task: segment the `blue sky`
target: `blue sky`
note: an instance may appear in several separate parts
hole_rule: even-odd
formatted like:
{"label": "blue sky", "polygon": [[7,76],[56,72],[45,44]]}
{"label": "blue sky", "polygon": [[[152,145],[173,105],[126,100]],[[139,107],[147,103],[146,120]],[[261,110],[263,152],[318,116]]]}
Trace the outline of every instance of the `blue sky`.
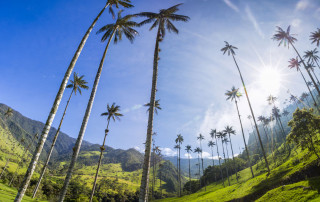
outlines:
{"label": "blue sky", "polygon": [[[227,125],[235,126],[238,133],[233,139],[235,153],[239,153],[239,147],[243,147],[236,111],[234,103],[226,102],[224,92],[234,86],[241,87],[240,78],[231,57],[222,54],[220,50],[224,45],[225,40],[239,48],[236,55],[246,83],[256,115],[267,114],[270,109],[267,105],[266,98],[270,93],[279,97],[279,106],[288,96],[287,89],[298,95],[307,90],[297,72],[287,69],[287,61],[295,55],[293,50],[278,46],[271,38],[277,25],[286,28],[289,24],[298,39],[296,46],[301,51],[316,48],[309,41],[310,32],[315,30],[320,22],[320,2],[316,0],[283,0],[279,1],[231,0],[187,0],[183,1],[171,0],[138,0],[133,2],[136,8],[124,11],[129,14],[144,11],[155,11],[183,2],[180,13],[191,17],[189,23],[175,23],[180,31],[179,35],[168,34],[161,46],[157,97],[163,109],[155,116],[154,131],[158,133],[156,144],[163,148],[163,153],[173,155],[174,138],[180,133],[185,137],[184,145],[189,144],[197,146],[196,136],[201,132],[208,140],[210,128],[222,129]],[[106,1],[98,0],[85,1],[81,0],[58,0],[50,2],[37,0],[31,1],[0,1],[0,24],[1,28],[0,68],[1,72],[0,89],[0,102],[9,105],[29,118],[45,122],[65,71],[84,33],[95,17],[104,5]],[[111,123],[107,144],[112,147],[125,149],[134,147],[143,149],[146,134],[147,120],[146,108],[141,106],[149,101],[151,84],[153,53],[155,41],[155,31],[148,31],[149,25],[138,29],[140,34],[132,45],[126,39],[116,45],[112,44],[108,52],[95,101],[84,139],[93,143],[101,143],[107,120],[99,115],[106,110],[106,104],[114,102],[121,106],[124,116],[120,122]],[[94,77],[106,44],[100,42],[101,36],[94,33],[104,25],[113,21],[109,13],[105,12],[93,30],[82,52],[74,70],[81,75],[85,75],[91,89]],[[73,137],[77,137],[90,92],[86,90],[82,96],[77,95],[73,97],[61,130]],[[246,101],[243,97],[240,102],[240,111],[242,115],[246,133],[251,126],[246,118],[249,113]],[[66,91],[52,126],[57,127],[70,91]],[[204,150],[209,151],[205,146]]]}

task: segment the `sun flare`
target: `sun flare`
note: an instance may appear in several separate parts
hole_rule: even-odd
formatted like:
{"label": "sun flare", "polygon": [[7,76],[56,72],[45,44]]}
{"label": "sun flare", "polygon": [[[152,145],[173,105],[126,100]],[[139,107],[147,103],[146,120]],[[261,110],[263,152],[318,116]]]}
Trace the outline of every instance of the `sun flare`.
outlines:
{"label": "sun flare", "polygon": [[283,81],[283,77],[281,71],[278,69],[271,67],[266,67],[262,69],[261,70],[258,77],[258,83],[260,86],[260,88],[270,93],[276,94],[279,93],[281,86],[281,82]]}

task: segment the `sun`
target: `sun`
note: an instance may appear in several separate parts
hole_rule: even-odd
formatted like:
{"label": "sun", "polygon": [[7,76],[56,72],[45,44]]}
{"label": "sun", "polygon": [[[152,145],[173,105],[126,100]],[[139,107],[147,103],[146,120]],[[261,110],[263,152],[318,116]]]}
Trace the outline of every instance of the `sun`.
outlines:
{"label": "sun", "polygon": [[263,67],[259,72],[258,79],[257,83],[258,81],[259,88],[271,94],[278,94],[280,91],[281,85],[283,80],[283,76],[280,70],[276,68],[272,67]]}

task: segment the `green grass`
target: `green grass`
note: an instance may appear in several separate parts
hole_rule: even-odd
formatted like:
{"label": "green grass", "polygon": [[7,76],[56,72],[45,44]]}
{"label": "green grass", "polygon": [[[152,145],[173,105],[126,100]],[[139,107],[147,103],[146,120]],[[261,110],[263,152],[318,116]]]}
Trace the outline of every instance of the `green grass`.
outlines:
{"label": "green grass", "polygon": [[[17,189],[8,187],[7,186],[0,183],[0,202],[12,202],[14,200],[17,193]],[[23,200],[21,201],[25,202],[38,201],[42,201],[44,200],[40,200],[36,199],[34,200],[30,198],[32,197],[24,196]]]}

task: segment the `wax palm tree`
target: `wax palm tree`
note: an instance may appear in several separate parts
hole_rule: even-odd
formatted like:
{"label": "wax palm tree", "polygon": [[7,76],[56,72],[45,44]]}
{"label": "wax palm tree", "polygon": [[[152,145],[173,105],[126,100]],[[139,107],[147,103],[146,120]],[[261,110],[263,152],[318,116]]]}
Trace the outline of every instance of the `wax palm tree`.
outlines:
{"label": "wax palm tree", "polygon": [[153,119],[155,107],[156,94],[157,84],[158,68],[159,52],[160,51],[159,44],[164,38],[166,33],[166,28],[170,32],[179,33],[178,29],[173,25],[172,21],[178,21],[187,22],[190,18],[187,16],[175,14],[179,9],[180,4],[176,5],[171,7],[167,9],[162,9],[158,12],[160,13],[144,12],[135,15],[142,17],[146,17],[147,19],[138,24],[141,26],[149,23],[153,23],[149,30],[151,30],[158,27],[154,52],[153,69],[152,84],[150,100],[150,108],[149,112],[147,133],[145,154],[143,167],[143,171],[141,180],[139,202],[146,201],[148,196],[147,191],[149,180],[150,159],[152,136],[151,138],[153,123]]}
{"label": "wax palm tree", "polygon": [[246,117],[249,119],[251,126],[253,135],[255,140],[258,153],[261,154],[260,149],[256,135],[254,128],[254,127],[251,120],[253,118],[251,117],[253,116],[249,115]]}
{"label": "wax palm tree", "polygon": [[305,101],[307,102],[309,107],[311,106],[308,100],[309,94],[305,92],[304,91],[301,95],[301,99],[307,100]]}
{"label": "wax palm tree", "polygon": [[307,62],[307,67],[306,65],[307,70],[312,72],[313,75],[317,82],[317,85],[320,85],[320,83],[314,71],[314,66],[315,68],[314,64],[308,63]]}
{"label": "wax palm tree", "polygon": [[257,134],[257,135],[259,139],[260,144],[262,152],[263,153],[267,169],[270,174],[269,164],[266,156],[265,153],[261,139],[257,123],[256,122],[253,110],[251,106],[251,105],[245,84],[239,67],[236,61],[235,56],[235,51],[233,50],[237,49],[237,48],[231,45],[227,42],[225,40],[225,47],[220,50],[223,52],[224,55],[227,51],[228,55],[232,55],[234,61],[239,73],[241,80],[245,93],[249,107],[251,112],[252,118],[253,119]]}
{"label": "wax palm tree", "polygon": [[320,40],[320,29],[318,28],[317,27],[317,31],[313,32],[311,32],[310,39],[312,41],[312,45],[314,43],[316,43],[317,46],[319,46]]}
{"label": "wax palm tree", "polygon": [[232,154],[232,158],[234,163],[236,174],[236,178],[238,183],[238,175],[237,171],[236,164],[234,157],[233,146],[232,148],[231,134],[234,135],[236,135],[236,131],[234,130],[232,126],[226,126],[224,132],[229,135],[229,140],[231,148]]}
{"label": "wax palm tree", "polygon": [[200,165],[200,153],[202,153],[202,149],[201,151],[200,147],[196,147],[196,150],[195,148],[194,153],[197,153],[198,155],[198,162],[197,166],[198,164],[199,176],[199,180],[201,181]]}
{"label": "wax palm tree", "polygon": [[175,141],[179,146],[179,156],[178,160],[179,159],[178,174],[179,180],[178,178],[179,186],[179,197],[181,197],[181,168],[180,164],[181,158],[180,152],[181,148],[181,145],[184,140],[182,135],[180,134],[178,134],[176,139]]}
{"label": "wax palm tree", "polygon": [[[230,100],[232,102],[234,100],[236,107],[240,123],[243,139],[247,155],[248,161],[248,163],[250,167],[252,175],[253,178],[254,176],[251,164],[251,162],[247,146],[244,134],[241,118],[238,107],[237,99],[240,99],[241,95],[242,96],[240,92],[238,90],[240,89],[237,89],[233,86],[231,90],[232,91],[228,91],[224,94],[228,97],[227,98],[226,100]],[[264,154],[264,149],[263,152]]]}
{"label": "wax palm tree", "polygon": [[69,103],[74,92],[75,96],[77,92],[81,95],[82,94],[82,90],[80,89],[88,89],[87,82],[83,79],[84,77],[83,75],[79,77],[77,73],[74,72],[73,76],[73,80],[71,80],[69,85],[67,85],[67,88],[71,88],[72,90],[71,92],[68,100],[65,107],[64,112],[60,121],[60,123],[52,142],[50,149],[48,153],[47,158],[43,167],[41,171],[40,176],[36,185],[33,192],[32,198],[35,198],[36,194],[46,170],[52,154],[56,141],[59,135],[60,130],[65,116]]}
{"label": "wax palm tree", "polygon": [[[158,113],[157,109],[158,110],[162,110],[162,108],[161,108],[159,103],[160,101],[161,100],[156,100],[155,103],[154,107],[154,111],[157,115]],[[145,104],[144,106],[148,107],[147,112],[151,111],[150,110],[150,103]]]}
{"label": "wax palm tree", "polygon": [[[177,174],[178,172],[177,176],[177,180],[179,183],[179,154],[180,146],[181,145],[177,144],[173,147],[176,149],[177,149]],[[180,188],[177,192],[178,197],[179,195]]]}
{"label": "wax palm tree", "polygon": [[291,94],[289,99],[291,103],[292,102],[295,103],[297,107],[298,108],[299,108],[297,102],[298,99],[296,98],[297,97]]}
{"label": "wax palm tree", "polygon": [[257,118],[257,122],[258,120],[261,124],[263,129],[264,129],[265,137],[266,135],[267,145],[267,151],[266,151],[268,154],[269,142],[269,138],[266,131],[264,126],[263,123],[265,119],[265,117],[261,115]]}
{"label": "wax palm tree", "polygon": [[217,132],[217,137],[221,140],[223,151],[224,163],[226,167],[226,171],[229,187],[230,185],[230,181],[228,171],[228,167],[226,163],[226,158],[224,148],[224,141],[223,141],[227,134],[225,132],[221,131],[219,132]]}
{"label": "wax palm tree", "polygon": [[272,112],[274,116],[275,117],[277,122],[280,124],[281,128],[281,129],[283,133],[284,142],[286,143],[285,132],[283,126],[283,125],[280,118],[281,116],[279,108],[277,108],[275,103],[277,99],[278,98],[271,95],[269,95],[267,99],[267,100],[269,104],[269,105],[273,105]]}
{"label": "wax palm tree", "polygon": [[309,70],[308,72],[307,66],[297,50],[294,45],[294,42],[298,40],[291,34],[290,36],[290,26],[288,26],[287,31],[284,31],[282,28],[278,27],[277,28],[277,33],[275,34],[274,35],[272,39],[280,42],[279,43],[278,47],[279,46],[282,44],[284,44],[284,46],[288,45],[288,49],[290,44],[291,45],[297,54],[306,70],[313,83],[314,84],[316,89],[318,93],[318,95],[320,95],[320,91],[315,81],[310,72]]}
{"label": "wax palm tree", "polygon": [[[214,143],[211,139],[208,143],[208,147],[212,148],[211,149],[212,155],[211,159],[212,157],[212,168],[214,168],[214,164],[213,151],[213,147],[216,145],[215,142]],[[216,176],[216,172],[215,175],[215,181],[217,181]]]}
{"label": "wax palm tree", "polygon": [[[202,140],[204,140],[204,136],[202,134],[198,134],[200,135],[197,137],[197,141],[198,139],[199,141],[201,152],[201,163],[202,171],[202,175],[204,175],[204,170],[203,159],[202,150],[203,152],[202,145]],[[205,186],[205,192],[206,190],[206,184],[207,183],[203,182]]]}
{"label": "wax palm tree", "polygon": [[26,191],[32,176],[37,164],[40,154],[43,148],[44,144],[46,140],[56,113],[60,104],[63,94],[75,65],[92,30],[98,20],[106,8],[110,5],[109,12],[113,13],[112,5],[115,5],[118,9],[120,5],[127,8],[133,7],[130,0],[107,0],[107,2],[88,29],[82,39],[70,63],[62,81],[58,92],[56,96],[45,125],[42,131],[41,138],[37,146],[22,183],[21,184],[16,197],[15,202],[21,201]]}
{"label": "wax palm tree", "polygon": [[90,202],[92,201],[94,194],[96,186],[97,180],[98,175],[102,160],[103,155],[103,151],[105,151],[105,143],[107,135],[109,131],[109,125],[111,118],[115,123],[116,119],[120,121],[120,117],[123,116],[119,111],[120,111],[120,106],[119,106],[114,103],[110,106],[107,103],[107,111],[101,114],[101,116],[106,116],[107,118],[107,125],[102,145],[100,148],[100,154],[99,158],[96,172],[94,181],[90,198]]}
{"label": "wax palm tree", "polygon": [[282,115],[286,117],[288,123],[289,119],[288,121],[288,115],[290,114],[285,108],[282,113]]}
{"label": "wax palm tree", "polygon": [[190,188],[189,186],[190,192],[191,194],[191,176],[190,161],[190,154],[192,151],[191,145],[187,145],[186,147],[185,145],[185,150],[187,151],[188,155],[189,170],[189,180]]}
{"label": "wax palm tree", "polygon": [[217,147],[217,153],[219,162],[219,166],[221,175],[222,182],[224,187],[223,174],[223,172],[222,171],[220,159],[218,146],[217,137],[217,133],[216,129],[211,129],[210,135],[213,141],[214,137],[215,139],[215,144]]}
{"label": "wax palm tree", "polygon": [[316,54],[318,54],[318,52],[316,48],[314,50],[306,51],[304,57],[303,55],[304,59],[307,59],[307,63],[314,64],[315,62],[320,70],[320,67],[318,63],[318,62],[320,59],[320,57]]}
{"label": "wax palm tree", "polygon": [[107,51],[111,42],[114,36],[114,42],[115,44],[121,40],[123,33],[127,39],[131,42],[133,42],[134,38],[138,33],[138,32],[132,28],[138,25],[130,19],[134,16],[130,15],[121,18],[121,11],[119,11],[118,16],[116,22],[102,27],[97,33],[104,33],[101,40],[103,42],[108,40],[108,42],[105,49],[98,69],[93,86],[86,110],[76,143],[73,149],[73,153],[72,157],[66,177],[64,183],[63,187],[60,193],[59,202],[63,202],[67,189],[67,188],[71,179],[73,169],[79,153],[83,138],[91,111],[100,78],[103,66]]}

